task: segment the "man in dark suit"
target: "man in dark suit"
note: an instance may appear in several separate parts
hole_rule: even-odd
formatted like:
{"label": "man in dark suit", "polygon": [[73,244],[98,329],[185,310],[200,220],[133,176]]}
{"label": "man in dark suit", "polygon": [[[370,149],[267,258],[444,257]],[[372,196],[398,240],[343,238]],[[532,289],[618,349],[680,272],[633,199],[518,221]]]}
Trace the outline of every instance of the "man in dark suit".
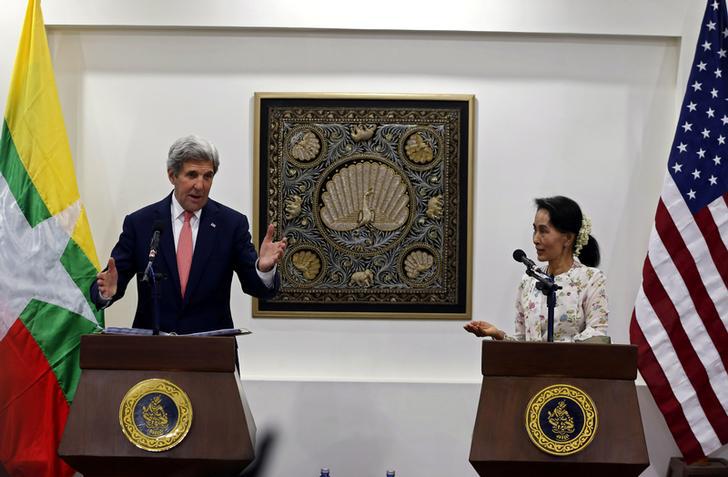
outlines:
{"label": "man in dark suit", "polygon": [[100,309],[123,297],[130,279],[137,277],[138,302],[133,326],[139,328],[153,328],[153,304],[150,283],[141,281],[149,258],[149,248],[154,229],[161,229],[158,254],[153,265],[159,290],[160,330],[184,334],[233,327],[230,305],[230,291],[233,272],[237,274],[244,292],[263,299],[275,295],[280,284],[275,266],[286,249],[286,240],[273,242],[274,228],[271,224],[261,245],[259,257],[251,241],[248,220],[244,215],[207,197],[219,165],[218,153],[213,143],[196,136],[187,136],[177,140],[170,148],[167,163],[168,178],[175,189],[168,196],[127,216],[118,242],[113,249],[106,269],[98,274],[96,282],[91,287],[91,298]]}

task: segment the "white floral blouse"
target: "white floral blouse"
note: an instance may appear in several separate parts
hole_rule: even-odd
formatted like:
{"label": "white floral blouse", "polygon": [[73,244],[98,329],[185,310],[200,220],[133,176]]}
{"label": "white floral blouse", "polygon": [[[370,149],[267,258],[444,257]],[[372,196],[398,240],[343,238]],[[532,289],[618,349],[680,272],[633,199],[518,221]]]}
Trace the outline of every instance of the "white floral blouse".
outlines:
{"label": "white floral blouse", "polygon": [[[586,266],[574,258],[574,263],[568,271],[555,277],[555,282],[562,287],[557,293],[556,306],[554,312],[554,341],[561,342],[583,341],[594,336],[606,336],[608,324],[608,306],[606,292],[606,279],[604,273],[598,269]],[[546,295],[536,288],[536,280],[524,274],[519,287],[516,305],[515,336],[507,338],[523,341],[547,341],[547,322],[548,312]]]}

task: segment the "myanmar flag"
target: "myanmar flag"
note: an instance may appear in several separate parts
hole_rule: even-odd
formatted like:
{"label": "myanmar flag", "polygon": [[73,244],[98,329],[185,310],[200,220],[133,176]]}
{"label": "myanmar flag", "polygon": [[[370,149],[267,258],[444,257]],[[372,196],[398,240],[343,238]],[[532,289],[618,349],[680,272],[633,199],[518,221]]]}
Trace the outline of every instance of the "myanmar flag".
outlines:
{"label": "myanmar flag", "polygon": [[64,476],[73,474],[73,470],[57,457],[57,450],[80,375],[79,362],[80,335],[93,332],[103,325],[103,316],[91,303],[88,291],[99,267],[85,211],[81,204],[68,141],[58,98],[39,0],[29,0],[15,64],[0,140],[0,463],[11,476]]}

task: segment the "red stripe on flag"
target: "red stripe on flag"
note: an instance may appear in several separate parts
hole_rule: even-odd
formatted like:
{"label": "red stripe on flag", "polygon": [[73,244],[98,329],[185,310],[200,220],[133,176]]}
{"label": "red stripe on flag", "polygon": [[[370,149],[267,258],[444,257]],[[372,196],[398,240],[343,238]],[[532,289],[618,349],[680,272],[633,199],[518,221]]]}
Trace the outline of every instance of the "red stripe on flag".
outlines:
{"label": "red stripe on flag", "polygon": [[43,353],[20,319],[16,320],[0,344],[0,363],[4,364],[0,377],[0,460],[10,475],[42,477],[72,476],[75,471],[56,455],[69,410],[69,406]]}
{"label": "red stripe on flag", "polygon": [[662,324],[669,338],[687,377],[695,390],[699,402],[720,440],[724,442],[728,439],[728,417],[709,380],[708,374],[693,346],[682,324],[678,313],[658,277],[648,257],[645,261],[643,269],[643,290],[657,317]]}
{"label": "red stripe on flag", "polygon": [[666,249],[678,271],[682,277],[697,312],[703,323],[721,358],[724,368],[728,370],[728,332],[723,324],[712,300],[706,290],[699,273],[694,260],[679,231],[673,222],[663,201],[661,199],[658,204],[655,222],[655,227]]}
{"label": "red stripe on flag", "polygon": [[[695,222],[700,230],[705,240],[712,259],[715,264],[728,264],[728,251],[720,235],[720,232],[714,220],[709,208],[706,207],[694,214]],[[728,287],[728,267],[722,266],[716,266],[718,272],[723,280],[724,284]]]}
{"label": "red stripe on flag", "polygon": [[689,424],[679,403],[675,397],[671,387],[649,344],[646,340],[633,311],[630,327],[630,342],[638,347],[638,366],[641,374],[647,383],[656,403],[663,414],[667,424],[678,446],[686,459],[691,462],[704,457],[703,451]]}

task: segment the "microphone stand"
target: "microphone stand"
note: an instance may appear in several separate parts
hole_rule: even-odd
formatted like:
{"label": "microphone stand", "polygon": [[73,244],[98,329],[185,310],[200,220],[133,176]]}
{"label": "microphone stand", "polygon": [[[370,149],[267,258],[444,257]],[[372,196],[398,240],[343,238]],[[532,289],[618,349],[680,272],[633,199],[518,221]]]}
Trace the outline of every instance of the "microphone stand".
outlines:
{"label": "microphone stand", "polygon": [[149,282],[151,287],[153,319],[153,324],[152,335],[159,335],[160,327],[160,293],[158,285],[157,278],[161,279],[165,278],[164,274],[158,273],[160,274],[155,273],[152,265],[157,254],[155,249],[153,250],[145,270],[142,275],[142,282]]}
{"label": "microphone stand", "polygon": [[152,266],[152,261],[150,261],[145,272],[143,281],[149,281],[151,286],[153,307],[153,335],[159,335],[160,321],[160,310],[159,306],[160,296],[155,273]]}
{"label": "microphone stand", "polygon": [[547,324],[547,342],[553,342],[554,322],[554,311],[556,303],[556,291],[562,288],[562,287],[556,284],[553,276],[545,274],[528,267],[525,273],[537,280],[536,286],[547,298],[548,319]]}
{"label": "microphone stand", "polygon": [[142,277],[141,282],[150,282],[152,295],[153,321],[152,335],[159,335],[160,327],[160,295],[157,280],[157,275],[160,279],[164,279],[163,274],[154,274],[153,263],[156,258],[158,251],[160,236],[164,228],[164,222],[161,220],[156,220],[153,225],[153,232],[149,250],[148,262]]}

